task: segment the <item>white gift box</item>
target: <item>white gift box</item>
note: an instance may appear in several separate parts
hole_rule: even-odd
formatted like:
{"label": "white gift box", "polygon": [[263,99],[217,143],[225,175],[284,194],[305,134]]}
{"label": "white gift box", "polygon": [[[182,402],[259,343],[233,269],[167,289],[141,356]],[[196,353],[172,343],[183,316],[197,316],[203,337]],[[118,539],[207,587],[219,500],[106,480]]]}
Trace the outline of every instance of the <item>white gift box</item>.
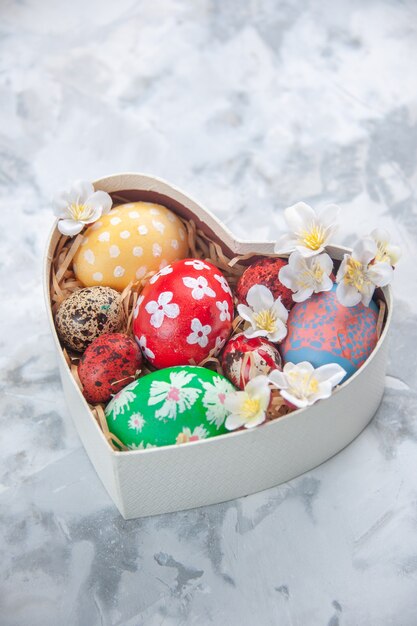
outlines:
{"label": "white gift box", "polygon": [[[266,489],[291,479],[315,467],[338,452],[352,441],[370,421],[380,403],[383,393],[387,359],[387,342],[392,313],[392,295],[389,287],[382,289],[387,307],[385,326],[377,345],[365,363],[350,379],[335,390],[331,397],[305,409],[301,409],[258,427],[185,444],[134,451],[119,452],[112,449],[92,414],[73,377],[64,357],[55,328],[50,303],[50,283],[51,263],[60,234],[55,226],[49,239],[44,266],[44,286],[48,315],[55,344],[61,378],[70,413],[89,457],[105,487],[124,518],[129,519],[196,507],[224,501]],[[163,204],[184,218],[193,218],[199,228],[218,241],[227,255],[249,254],[260,255],[274,254],[273,242],[251,242],[238,240],[216,217],[183,192],[156,177],[132,173],[114,175],[95,181],[94,186],[109,193],[118,193],[132,201],[144,200]],[[341,260],[346,249],[332,246],[328,251],[332,258]]]}

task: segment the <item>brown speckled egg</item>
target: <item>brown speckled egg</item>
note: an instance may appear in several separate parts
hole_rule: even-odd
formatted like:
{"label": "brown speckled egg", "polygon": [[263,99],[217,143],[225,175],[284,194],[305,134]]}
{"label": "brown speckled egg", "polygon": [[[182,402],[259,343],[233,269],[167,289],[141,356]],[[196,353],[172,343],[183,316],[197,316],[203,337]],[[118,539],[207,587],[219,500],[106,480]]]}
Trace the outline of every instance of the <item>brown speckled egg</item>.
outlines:
{"label": "brown speckled egg", "polygon": [[279,271],[283,266],[287,265],[287,261],[279,258],[264,258],[250,265],[244,272],[240,278],[237,285],[236,292],[239,302],[246,304],[246,296],[250,288],[257,284],[261,284],[267,287],[273,293],[275,300],[280,296],[285,307],[290,310],[294,304],[292,297],[292,291],[286,287],[279,281],[278,276]]}
{"label": "brown speckled egg", "polygon": [[58,335],[65,346],[79,352],[83,352],[92,341],[102,334],[121,330],[125,321],[119,293],[108,287],[94,286],[76,291],[63,301],[57,312],[55,322]]}
{"label": "brown speckled egg", "polygon": [[112,396],[136,379],[140,372],[142,361],[141,351],[135,341],[126,334],[118,333],[108,333],[102,335],[94,340],[85,351],[78,365],[78,374],[83,387],[83,394],[87,401],[92,404],[108,402]]}
{"label": "brown speckled egg", "polygon": [[282,363],[280,354],[276,347],[264,338],[260,337],[250,338],[246,338],[242,333],[229,340],[224,349],[222,357],[222,366],[224,375],[238,388],[243,389],[248,382],[257,375],[267,375],[274,369],[282,370]]}

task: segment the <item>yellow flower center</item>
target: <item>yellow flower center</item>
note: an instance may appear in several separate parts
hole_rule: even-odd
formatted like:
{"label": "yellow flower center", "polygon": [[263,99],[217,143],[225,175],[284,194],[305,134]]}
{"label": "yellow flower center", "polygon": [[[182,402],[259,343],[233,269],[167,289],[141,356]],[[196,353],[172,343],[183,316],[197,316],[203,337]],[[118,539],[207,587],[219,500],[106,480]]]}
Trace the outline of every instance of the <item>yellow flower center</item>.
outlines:
{"label": "yellow flower center", "polygon": [[258,414],[260,410],[260,400],[255,398],[248,397],[242,404],[241,409],[241,413],[243,417],[248,420],[255,418]]}
{"label": "yellow flower center", "polygon": [[363,292],[365,287],[369,284],[369,280],[366,275],[366,269],[364,265],[350,256],[347,261],[345,274],[344,279],[345,284],[351,285],[355,287],[359,292]]}
{"label": "yellow flower center", "polygon": [[302,244],[306,247],[312,250],[317,250],[322,247],[324,243],[326,238],[326,234],[325,230],[322,225],[313,224],[310,228],[310,230],[303,231],[300,235],[299,238]]}
{"label": "yellow flower center", "polygon": [[264,330],[269,333],[275,332],[276,328],[276,323],[277,319],[274,313],[269,310],[263,310],[258,312],[254,314],[253,318],[258,329]]}
{"label": "yellow flower center", "polygon": [[69,207],[70,212],[73,220],[78,221],[84,221],[90,219],[93,213],[93,208],[88,205],[84,204],[72,203]]}
{"label": "yellow flower center", "polygon": [[308,373],[301,374],[303,373],[292,371],[287,376],[289,380],[291,388],[291,392],[295,397],[302,398],[318,392],[319,384],[316,378],[315,378]]}
{"label": "yellow flower center", "polygon": [[301,289],[306,289],[312,286],[312,281],[319,283],[321,283],[323,278],[324,272],[318,263],[313,263],[311,268],[306,268],[304,272],[297,277],[298,283],[298,287]]}
{"label": "yellow flower center", "polygon": [[323,270],[318,263],[313,264],[311,271],[313,277],[317,282],[321,282],[323,277],[324,272]]}

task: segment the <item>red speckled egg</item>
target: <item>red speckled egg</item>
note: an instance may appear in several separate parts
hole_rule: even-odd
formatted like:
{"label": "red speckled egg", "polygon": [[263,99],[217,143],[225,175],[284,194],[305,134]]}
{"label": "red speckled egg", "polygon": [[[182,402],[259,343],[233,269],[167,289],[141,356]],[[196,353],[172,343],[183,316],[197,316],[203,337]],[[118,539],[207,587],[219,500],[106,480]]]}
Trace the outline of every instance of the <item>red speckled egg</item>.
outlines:
{"label": "red speckled egg", "polygon": [[234,310],[231,291],[227,281],[218,268],[206,261],[195,259],[185,259],[169,265],[152,277],[141,293],[134,314],[133,328],[135,337],[148,361],[158,368],[162,368],[179,365],[198,364],[212,351],[216,354],[220,351],[231,331]]}
{"label": "red speckled egg", "polygon": [[239,334],[231,339],[226,345],[222,357],[222,366],[224,375],[237,387],[243,389],[251,379],[260,374],[267,375],[273,370],[282,368],[282,363],[280,354],[276,347],[264,338],[260,337],[250,338],[246,338],[243,334]]}
{"label": "red speckled egg", "polygon": [[142,357],[141,352],[134,340],[127,335],[120,333],[104,334],[95,339],[85,351],[78,365],[78,374],[83,387],[83,394],[87,401],[92,404],[108,402],[111,397],[133,381],[137,377],[142,365]]}
{"label": "red speckled egg", "polygon": [[294,304],[292,297],[292,291],[286,287],[279,281],[278,276],[279,270],[288,263],[284,260],[279,258],[264,258],[249,266],[244,272],[240,278],[237,285],[236,292],[239,302],[246,304],[246,296],[250,288],[257,284],[261,284],[267,287],[273,293],[275,300],[280,296],[285,307],[289,310]]}

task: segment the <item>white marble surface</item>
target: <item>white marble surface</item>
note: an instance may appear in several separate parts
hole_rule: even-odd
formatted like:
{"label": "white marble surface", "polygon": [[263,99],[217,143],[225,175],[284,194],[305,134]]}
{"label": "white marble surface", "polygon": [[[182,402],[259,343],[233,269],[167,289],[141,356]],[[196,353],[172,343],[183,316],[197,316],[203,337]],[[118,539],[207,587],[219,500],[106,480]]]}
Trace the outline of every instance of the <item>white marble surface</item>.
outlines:
{"label": "white marble surface", "polygon": [[[0,121],[1,297],[0,578],[0,622],[2,626],[96,625],[365,626],[414,626],[417,622],[417,310],[416,281],[417,211],[416,207],[417,81],[415,74],[417,6],[413,1],[353,0],[314,2],[306,0],[216,0],[139,2],[135,0],[102,1],[3,0],[0,9]],[[240,500],[193,511],[127,522],[118,515],[89,463],[70,420],[60,384],[41,293],[41,257],[52,219],[49,195],[74,178],[94,179],[111,172],[146,171],[166,178],[199,198],[240,235],[276,238],[283,208],[301,198],[318,207],[331,200],[343,206],[341,242],[348,243],[377,225],[385,225],[404,246],[404,258],[395,276],[396,303],[386,394],[374,421],[347,449],[317,469],[285,485]]]}

